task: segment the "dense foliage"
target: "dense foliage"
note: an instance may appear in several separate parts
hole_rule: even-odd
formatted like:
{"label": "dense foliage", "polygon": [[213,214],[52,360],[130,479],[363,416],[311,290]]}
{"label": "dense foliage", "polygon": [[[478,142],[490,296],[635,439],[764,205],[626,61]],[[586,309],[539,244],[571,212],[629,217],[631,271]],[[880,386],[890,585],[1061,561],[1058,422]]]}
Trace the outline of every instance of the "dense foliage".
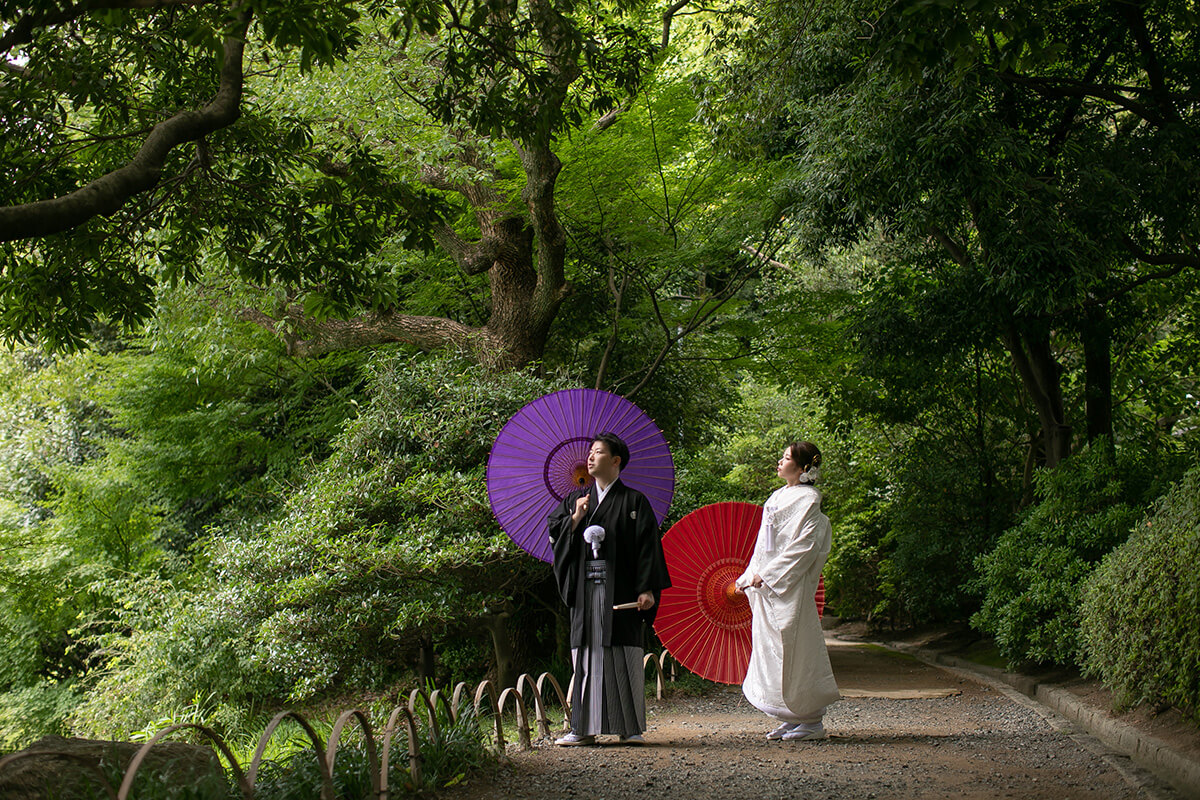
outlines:
{"label": "dense foliage", "polygon": [[[1188,90],[1196,73],[1195,37],[1177,34],[1194,13],[1175,1],[1137,5],[900,3],[762,1],[751,26],[720,29],[732,53],[708,88],[706,114],[729,151],[789,167],[776,183],[785,258],[826,274],[853,274],[851,300],[836,309],[851,340],[850,357],[831,388],[840,412],[887,427],[894,468],[878,506],[880,531],[862,543],[878,560],[874,576],[887,609],[913,620],[962,615],[983,600],[988,611],[975,619],[988,632],[1009,638],[1007,604],[1019,590],[999,575],[975,583],[975,568],[1008,562],[1016,532],[993,558],[982,560],[1034,496],[1036,472],[1055,469],[1084,443],[1113,446],[1125,461],[1155,460],[1173,478],[1182,465],[1169,454],[1192,450],[1194,428],[1196,371],[1177,354],[1195,348],[1197,262],[1193,246],[1196,201],[1189,182],[1176,179],[1200,168],[1195,145],[1200,109]],[[1126,515],[1095,524],[1112,529],[1079,551],[1089,564],[1118,542],[1147,496],[1135,492]],[[1030,646],[1023,632],[1008,653],[1042,659],[1072,659],[1073,647]],[[1071,605],[1073,594],[1060,592],[1029,620]],[[1125,103],[1124,90],[1145,102]]]}
{"label": "dense foliage", "polygon": [[[99,732],[121,724],[125,735],[176,709],[192,706],[204,717],[239,725],[241,712],[257,703],[304,702],[334,690],[381,691],[417,668],[422,648],[443,652],[441,680],[481,678],[478,665],[493,663],[490,632],[499,639],[500,669],[511,671],[511,647],[503,621],[548,579],[545,565],[526,556],[500,531],[489,510],[483,472],[488,449],[503,423],[523,404],[555,387],[521,372],[491,376],[469,362],[450,359],[410,362],[410,356],[382,355],[368,364],[366,393],[358,412],[331,443],[331,454],[295,480],[277,513],[213,533],[195,550],[200,568],[182,592],[150,579],[131,585],[116,628],[96,641],[105,658],[98,689],[75,715],[76,726]],[[532,628],[544,638],[529,647],[553,653],[556,643],[552,624]]]}
{"label": "dense foliage", "polygon": [[1080,592],[1103,557],[1125,540],[1141,512],[1155,469],[1127,452],[1116,456],[1104,445],[1085,449],[1056,470],[1039,473],[1036,485],[1039,502],[1024,512],[1020,521],[1001,535],[994,549],[979,559],[982,607],[971,621],[983,630],[993,631],[1000,650],[1010,660],[1072,665],[1080,662]]}
{"label": "dense foliage", "polygon": [[[196,316],[190,320],[206,337],[181,340],[164,331],[153,338],[158,344],[54,360],[25,355],[7,358],[3,408],[7,417],[2,462],[6,493],[0,573],[0,646],[9,656],[0,691],[6,691],[4,740],[60,730],[65,711],[80,699],[74,684],[93,661],[93,636],[129,629],[115,620],[135,608],[150,616],[178,586],[188,586],[191,548],[205,539],[207,527],[252,518],[278,505],[280,492],[303,468],[304,459],[324,457],[331,439],[355,401],[361,379],[354,365],[342,359],[315,365],[287,362],[259,336],[232,338],[219,322],[209,327]],[[182,320],[164,309],[163,322]]]}
{"label": "dense foliage", "polygon": [[1161,498],[1133,531],[1127,542],[1108,554],[1083,587],[1079,633],[1087,673],[1100,678],[1112,690],[1120,705],[1125,708],[1145,702],[1154,706],[1173,705],[1190,718],[1200,722],[1200,629],[1195,623],[1200,617],[1200,583],[1196,579],[1196,566],[1200,557],[1200,470],[1192,469]]}

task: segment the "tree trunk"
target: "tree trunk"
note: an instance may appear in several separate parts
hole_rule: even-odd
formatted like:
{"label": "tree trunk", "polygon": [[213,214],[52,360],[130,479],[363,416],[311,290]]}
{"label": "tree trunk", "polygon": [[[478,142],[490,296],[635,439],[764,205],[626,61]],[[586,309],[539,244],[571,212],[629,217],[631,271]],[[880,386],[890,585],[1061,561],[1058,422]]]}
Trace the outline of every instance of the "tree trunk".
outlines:
{"label": "tree trunk", "polygon": [[[516,369],[542,358],[551,325],[569,291],[564,272],[566,236],[555,210],[555,188],[562,163],[547,145],[518,146],[527,182],[522,194],[527,217],[506,209],[489,176],[476,183],[453,183],[431,169],[422,179],[431,187],[458,192],[470,203],[481,231],[478,241],[464,241],[448,226],[442,226],[435,234],[440,245],[467,275],[488,272],[491,300],[490,316],[484,326],[474,327],[453,320],[385,312],[371,313],[349,320],[330,319],[320,322],[304,319],[298,306],[286,310],[287,325],[256,310],[243,311],[242,317],[274,330],[284,330],[289,354],[304,357],[392,342],[407,343],[428,350],[451,346],[471,353],[487,368],[503,371]],[[486,166],[469,160],[476,156],[470,151],[463,158],[481,170]]]}
{"label": "tree trunk", "polygon": [[1085,395],[1087,426],[1087,437],[1089,444],[1101,437],[1107,437],[1111,449],[1113,432],[1113,412],[1111,358],[1111,325],[1105,309],[1098,305],[1089,309],[1082,326],[1082,340],[1085,362]]}
{"label": "tree trunk", "polygon": [[992,467],[986,435],[987,412],[985,407],[986,397],[983,387],[983,369],[980,348],[976,346],[973,353],[975,380],[975,407],[976,411],[975,430],[976,441],[975,445],[979,460],[978,469],[980,495],[983,499],[980,522],[985,532],[990,535],[992,528],[992,505],[994,494],[994,471]]}
{"label": "tree trunk", "polygon": [[305,318],[299,306],[292,306],[277,319],[255,309],[242,310],[240,317],[282,334],[289,354],[298,357],[314,357],[333,352],[398,342],[429,350],[451,347],[470,353],[486,368],[504,371],[518,368],[542,358],[551,324],[568,292],[560,268],[558,282],[549,282],[534,269],[532,232],[516,217],[492,235],[505,237],[507,246],[500,249],[488,270],[491,290],[491,314],[485,325],[476,328],[450,319],[378,311],[347,320],[331,318],[318,322]]}
{"label": "tree trunk", "polygon": [[[516,368],[542,358],[551,322],[558,311],[559,301],[548,306],[539,299],[540,276],[535,266],[535,258],[543,246],[524,219],[512,216],[502,230],[512,246],[506,249],[507,257],[497,258],[489,270],[491,293],[491,314],[483,329],[496,348],[484,362],[501,369]],[[563,289],[561,282],[556,288]]]}
{"label": "tree trunk", "polygon": [[1033,485],[1033,477],[1038,458],[1040,439],[1040,435],[1031,435],[1026,451],[1022,474],[1022,489],[1019,502],[1015,510],[1023,509],[1033,504],[1034,500]]}
{"label": "tree trunk", "polygon": [[506,611],[489,615],[484,619],[484,623],[492,638],[496,670],[496,681],[501,689],[515,686],[517,677],[516,672],[514,650],[508,630],[507,621],[511,613]]}
{"label": "tree trunk", "polygon": [[1050,342],[1050,332],[1048,328],[1020,330],[1011,321],[1006,327],[1003,334],[1004,341],[1023,384],[1037,412],[1044,446],[1044,465],[1052,469],[1070,454],[1072,429],[1066,422],[1061,389],[1061,367],[1054,357]]}
{"label": "tree trunk", "polygon": [[418,675],[423,683],[436,680],[435,669],[435,654],[433,644],[430,637],[426,636],[421,638],[418,656]]}

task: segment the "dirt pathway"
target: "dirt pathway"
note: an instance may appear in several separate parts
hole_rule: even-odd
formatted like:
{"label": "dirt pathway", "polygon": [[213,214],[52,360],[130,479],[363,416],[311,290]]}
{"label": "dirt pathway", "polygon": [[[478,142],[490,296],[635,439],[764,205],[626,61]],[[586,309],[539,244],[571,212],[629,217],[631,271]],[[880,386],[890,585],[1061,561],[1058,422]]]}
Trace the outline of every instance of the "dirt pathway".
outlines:
{"label": "dirt pathway", "polygon": [[1093,740],[1074,731],[1059,718],[1013,692],[978,683],[968,675],[934,667],[876,646],[829,641],[831,658],[845,699],[830,707],[825,722],[831,738],[817,742],[765,741],[771,721],[747,704],[737,687],[722,687],[704,697],[670,697],[663,701],[649,701],[647,745],[640,748],[618,746],[614,737],[602,737],[597,747],[559,748],[543,741],[532,752],[512,752],[509,762],[493,776],[477,778],[438,795],[443,800],[559,799],[614,800],[639,797],[649,798],[767,800],[806,798],[1042,798],[1046,800],[1150,798],[1172,797],[1160,787],[1142,785],[1146,775],[1128,767],[1127,760],[1105,753]]}

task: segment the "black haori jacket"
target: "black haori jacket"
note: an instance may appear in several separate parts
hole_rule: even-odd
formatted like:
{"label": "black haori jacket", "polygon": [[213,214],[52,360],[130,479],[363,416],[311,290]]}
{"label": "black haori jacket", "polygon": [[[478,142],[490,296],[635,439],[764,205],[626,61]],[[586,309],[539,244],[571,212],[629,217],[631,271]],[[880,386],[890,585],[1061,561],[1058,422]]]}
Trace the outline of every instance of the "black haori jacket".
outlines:
{"label": "black haori jacket", "polygon": [[[603,639],[603,646],[643,646],[643,623],[652,624],[657,612],[662,590],[671,586],[654,512],[647,498],[640,492],[625,485],[618,479],[611,487],[602,504],[598,508],[595,485],[586,491],[590,494],[589,507],[594,510],[573,530],[571,516],[577,500],[586,490],[572,491],[548,517],[549,535],[553,550],[553,569],[561,598],[570,609],[571,627],[571,648],[583,646],[585,562],[593,558],[591,546],[583,539],[583,532],[589,525],[600,525],[606,532],[599,554],[607,563],[607,574]],[[649,611],[628,610],[612,611],[612,606],[635,601],[644,590],[653,592],[656,603]]]}

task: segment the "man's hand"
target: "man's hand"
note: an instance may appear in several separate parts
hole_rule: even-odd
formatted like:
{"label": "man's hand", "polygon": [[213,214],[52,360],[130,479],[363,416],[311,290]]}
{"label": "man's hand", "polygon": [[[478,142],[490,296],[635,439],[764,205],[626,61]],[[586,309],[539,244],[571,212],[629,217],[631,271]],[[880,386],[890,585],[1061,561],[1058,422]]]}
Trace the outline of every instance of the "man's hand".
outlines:
{"label": "man's hand", "polygon": [[637,599],[637,608],[642,611],[646,611],[652,608],[655,604],[655,599],[652,592],[647,591],[640,594]]}
{"label": "man's hand", "polygon": [[574,526],[577,526],[587,513],[589,496],[586,494],[577,499],[575,507],[571,517],[573,521]]}

